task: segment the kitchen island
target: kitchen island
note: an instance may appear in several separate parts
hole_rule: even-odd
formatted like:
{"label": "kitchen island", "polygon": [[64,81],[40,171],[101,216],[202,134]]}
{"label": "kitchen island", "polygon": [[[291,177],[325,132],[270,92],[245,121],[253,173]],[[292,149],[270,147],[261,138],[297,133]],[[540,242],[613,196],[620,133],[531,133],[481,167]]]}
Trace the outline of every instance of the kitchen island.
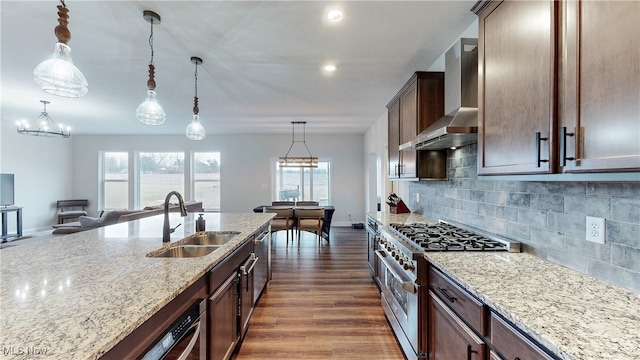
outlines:
{"label": "kitchen island", "polygon": [[178,213],[170,213],[171,228],[182,223],[171,235],[171,243],[162,243],[163,215],[146,218],[62,236],[47,235],[41,239],[25,241],[0,250],[0,358],[23,359],[40,357],[62,359],[97,359],[108,351],[241,245],[257,230],[269,222],[273,214],[205,214],[207,231],[236,231],[240,234],[207,256],[192,258],[150,258],[145,255],[194,233],[196,213],[181,219]]}
{"label": "kitchen island", "polygon": [[[640,359],[640,294],[550,262],[528,253],[488,252],[450,252],[425,252],[424,256],[431,265],[443,273],[495,313],[515,325],[517,329],[553,353],[557,358],[565,360]],[[384,230],[390,223],[433,223],[437,222],[417,214],[391,214],[371,211],[368,216],[376,220]]]}

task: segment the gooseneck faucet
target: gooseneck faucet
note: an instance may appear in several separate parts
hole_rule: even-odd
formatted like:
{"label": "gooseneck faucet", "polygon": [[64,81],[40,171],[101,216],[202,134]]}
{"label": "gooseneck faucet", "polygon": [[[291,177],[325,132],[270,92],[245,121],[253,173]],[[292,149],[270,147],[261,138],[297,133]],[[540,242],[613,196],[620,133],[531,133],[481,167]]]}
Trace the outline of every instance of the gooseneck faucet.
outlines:
{"label": "gooseneck faucet", "polygon": [[163,242],[170,242],[170,234],[174,232],[177,227],[181,225],[180,223],[175,227],[171,229],[169,222],[169,202],[170,198],[174,195],[177,197],[179,204],[181,215],[183,217],[187,216],[187,212],[182,195],[176,191],[170,191],[166,197],[164,204],[164,212],[163,235]]}

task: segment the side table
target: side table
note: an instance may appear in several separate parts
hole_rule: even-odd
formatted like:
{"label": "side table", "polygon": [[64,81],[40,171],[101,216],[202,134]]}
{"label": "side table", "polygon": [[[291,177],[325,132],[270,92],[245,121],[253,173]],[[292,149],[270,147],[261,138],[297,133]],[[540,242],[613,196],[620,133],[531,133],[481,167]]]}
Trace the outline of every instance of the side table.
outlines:
{"label": "side table", "polygon": [[[7,238],[18,237],[22,237],[22,207],[9,206],[0,208],[1,218],[2,232],[0,238],[1,242],[5,242]],[[8,224],[7,220],[9,212],[16,212],[16,233],[8,233]]]}

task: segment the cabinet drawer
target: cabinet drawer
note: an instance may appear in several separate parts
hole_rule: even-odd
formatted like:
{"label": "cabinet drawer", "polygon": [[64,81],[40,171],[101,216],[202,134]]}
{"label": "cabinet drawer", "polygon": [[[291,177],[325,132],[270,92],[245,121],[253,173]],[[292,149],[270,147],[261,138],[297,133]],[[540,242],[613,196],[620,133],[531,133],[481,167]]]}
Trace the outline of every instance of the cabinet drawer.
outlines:
{"label": "cabinet drawer", "polygon": [[482,303],[470,295],[459,286],[450,280],[438,270],[431,265],[429,277],[430,289],[441,299],[468,324],[476,331],[484,335],[486,327],[486,322],[485,309]]}
{"label": "cabinet drawer", "polygon": [[539,360],[537,359],[547,360],[556,359],[550,356],[537,345],[525,337],[516,329],[501,318],[492,313],[490,321],[490,341],[497,352],[505,359],[509,360],[513,359],[528,360]]}

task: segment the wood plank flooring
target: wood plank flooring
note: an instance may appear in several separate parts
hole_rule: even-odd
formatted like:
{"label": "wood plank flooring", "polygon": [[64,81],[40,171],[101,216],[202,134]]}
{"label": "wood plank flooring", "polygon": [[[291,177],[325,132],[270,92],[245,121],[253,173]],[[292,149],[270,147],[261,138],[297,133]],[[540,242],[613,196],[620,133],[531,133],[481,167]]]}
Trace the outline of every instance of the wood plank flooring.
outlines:
{"label": "wood plank flooring", "polygon": [[321,247],[312,233],[303,233],[301,240],[287,246],[284,232],[274,233],[272,254],[273,276],[267,291],[263,295],[250,321],[248,332],[238,353],[233,357],[237,360],[258,359],[368,359],[400,360],[404,358],[381,308],[379,293],[370,276],[367,264],[366,231],[335,227],[332,231],[331,243],[323,240]]}

